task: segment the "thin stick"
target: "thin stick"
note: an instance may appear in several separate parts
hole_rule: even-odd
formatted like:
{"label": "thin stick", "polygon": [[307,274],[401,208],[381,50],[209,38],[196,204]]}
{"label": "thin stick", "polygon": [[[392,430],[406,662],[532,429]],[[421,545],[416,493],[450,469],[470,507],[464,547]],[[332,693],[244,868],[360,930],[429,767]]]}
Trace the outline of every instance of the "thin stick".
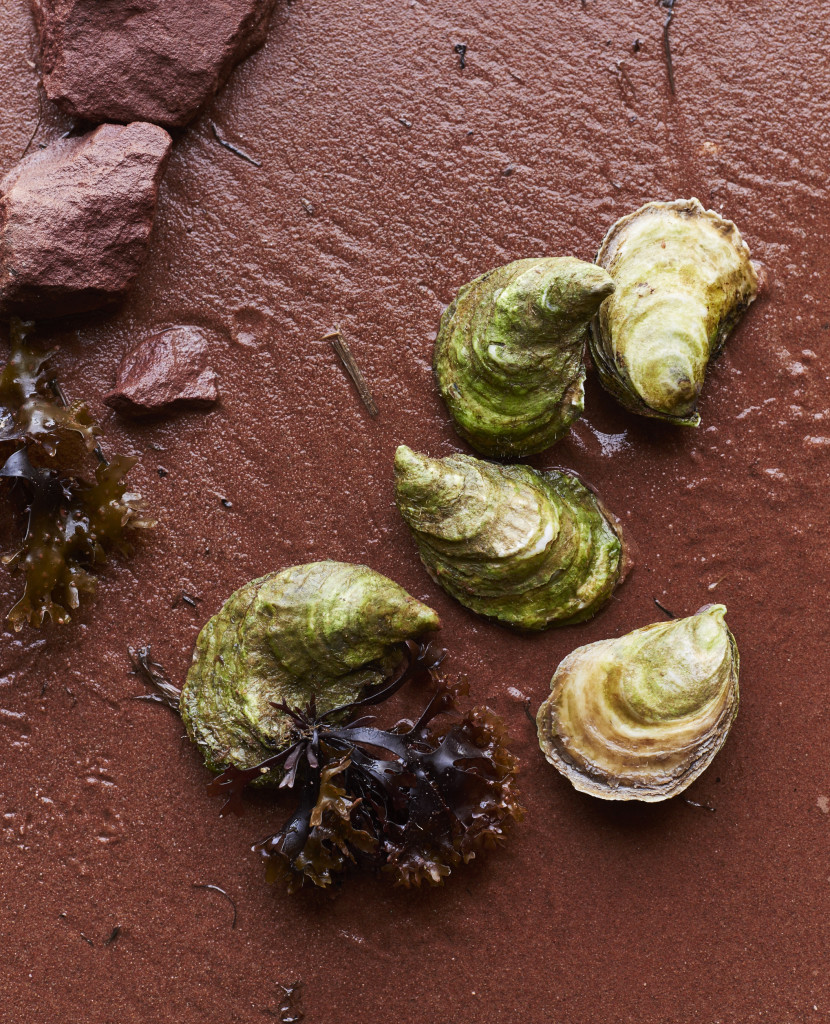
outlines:
{"label": "thin stick", "polygon": [[37,97],[38,95],[38,105],[39,109],[37,121],[25,148],[20,158],[22,160],[27,154],[41,125],[43,117],[43,106],[40,86],[38,83]]}
{"label": "thin stick", "polygon": [[144,684],[152,688],[152,693],[140,695],[132,699],[162,703],[178,714],[181,694],[181,690],[172,683],[160,665],[152,660],[149,644],[135,649],[128,645],[127,649],[132,668],[132,673],[138,676]]}
{"label": "thin stick", "polygon": [[656,606],[670,618],[674,620],[677,616],[666,607],[655,597],[652,598]]}
{"label": "thin stick", "polygon": [[628,86],[632,94],[632,98],[636,101],[636,91],[634,86],[622,61],[617,61],[616,65],[621,81],[624,81]]}
{"label": "thin stick", "polygon": [[325,335],[323,340],[330,340],[332,347],[339,358],[344,368],[352,380],[366,409],[372,417],[376,417],[379,411],[364,377],[347,344],[338,326],[335,330]]}
{"label": "thin stick", "polygon": [[688,798],[684,798],[684,802],[691,806],[697,808],[704,809],[711,812],[715,812],[716,808],[707,803],[703,804],[692,800]]}
{"label": "thin stick", "polygon": [[220,133],[215,123],[211,120],[209,123],[216,141],[230,152],[258,168],[262,166],[261,162],[248,154],[224,138]]}
{"label": "thin stick", "polygon": [[658,0],[659,5],[667,12],[663,27],[663,43],[669,84],[672,95],[676,95],[675,83],[669,33],[669,29],[672,23],[674,15],[674,9],[676,0]]}

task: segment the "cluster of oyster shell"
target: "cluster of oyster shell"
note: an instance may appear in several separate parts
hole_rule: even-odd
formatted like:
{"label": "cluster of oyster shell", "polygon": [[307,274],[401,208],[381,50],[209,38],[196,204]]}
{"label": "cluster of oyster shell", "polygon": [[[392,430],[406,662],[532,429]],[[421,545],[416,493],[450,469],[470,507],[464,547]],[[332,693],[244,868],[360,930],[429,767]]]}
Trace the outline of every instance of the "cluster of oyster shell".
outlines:
{"label": "cluster of oyster shell", "polygon": [[[698,425],[697,402],[708,366],[758,291],[758,276],[736,226],[694,200],[649,203],[610,228],[594,265],[569,257],[520,260],[490,271],[461,288],[441,319],[434,355],[435,379],[460,435],[485,457],[518,458],[542,451],[564,435],[583,409],[584,347],[590,324],[590,350],[602,384],[631,411],[682,425]],[[440,626],[435,612],[368,567],[321,561],[256,579],[236,592],[202,630],[180,702],[184,722],[211,769],[250,768],[289,743],[292,724],[278,704],[301,708],[314,698],[322,711],[347,703],[394,672],[403,641],[418,639]],[[395,499],[430,576],[466,608],[511,627],[529,631],[577,623],[598,613],[626,574],[626,550],[619,524],[575,473],[496,463],[461,454],[435,459],[400,445],[395,456]],[[680,793],[707,767],[725,740],[738,708],[738,650],[720,605],[710,605],[690,617],[646,626],[627,635],[578,648],[559,665],[537,719],[539,743],[545,756],[577,789],[604,799],[659,801]]]}
{"label": "cluster of oyster shell", "polygon": [[439,389],[462,437],[484,455],[521,457],[542,451],[560,437],[582,412],[583,353],[586,327],[590,324],[590,350],[603,386],[633,412],[689,426],[699,425],[697,402],[709,363],[719,355],[729,334],[758,292],[758,275],[737,227],[694,199],[649,203],[617,222],[606,235],[594,265],[570,258],[521,260],[491,271],[462,288],[443,316],[435,348],[434,367]]}

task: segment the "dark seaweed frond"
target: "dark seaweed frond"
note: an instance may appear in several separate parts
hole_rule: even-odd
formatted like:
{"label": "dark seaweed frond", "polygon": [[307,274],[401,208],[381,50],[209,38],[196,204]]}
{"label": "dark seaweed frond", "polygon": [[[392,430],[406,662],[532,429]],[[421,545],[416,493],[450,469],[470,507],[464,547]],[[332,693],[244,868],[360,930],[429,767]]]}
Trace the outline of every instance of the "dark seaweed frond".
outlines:
{"label": "dark seaweed frond", "polygon": [[125,531],[154,525],[143,515],[140,495],[128,491],[124,478],[137,460],[119,455],[105,461],[96,442],[101,431],[83,402],[65,403],[59,388],[46,371],[50,356],[29,348],[28,337],[32,325],[16,320],[11,323],[11,354],[0,378],[0,482],[4,482],[8,499],[21,524],[22,539],[17,550],[2,557],[2,562],[25,577],[23,594],[8,614],[8,622],[18,631],[26,622],[39,628],[47,618],[58,624],[68,622],[82,595],[95,590],[95,571],[112,551],[130,553]]}
{"label": "dark seaweed frond", "polygon": [[[242,790],[261,774],[279,766],[284,771],[282,786],[296,792],[299,805],[279,830],[253,847],[265,860],[269,880],[283,879],[294,892],[306,883],[327,887],[350,865],[378,869],[401,885],[440,884],[453,868],[474,858],[479,852],[502,842],[512,824],[523,816],[516,787],[517,763],[507,749],[504,725],[488,707],[456,712],[457,697],[468,693],[465,681],[449,682],[440,669],[441,658],[432,646],[407,645],[407,660],[396,678],[372,695],[334,712],[353,716],[344,724],[331,724],[332,712],[319,716],[313,703],[303,712],[282,707],[294,720],[294,743],[251,769],[229,768],[209,784],[212,792],[227,796],[226,809],[240,810]],[[431,679],[436,689],[417,721],[401,720],[387,730],[374,727],[366,717],[355,718],[366,706],[381,703],[417,675]],[[437,720],[451,713],[455,718],[436,725]]]}

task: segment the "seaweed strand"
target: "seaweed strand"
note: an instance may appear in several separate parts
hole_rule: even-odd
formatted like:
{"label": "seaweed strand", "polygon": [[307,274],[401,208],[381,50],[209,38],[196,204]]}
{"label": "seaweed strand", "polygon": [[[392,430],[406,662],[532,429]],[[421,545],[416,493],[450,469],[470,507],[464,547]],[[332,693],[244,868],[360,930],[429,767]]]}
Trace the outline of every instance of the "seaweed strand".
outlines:
{"label": "seaweed strand", "polygon": [[69,621],[83,594],[95,591],[95,572],[111,551],[130,553],[125,531],[155,525],[143,517],[140,494],[128,491],[123,479],[137,460],[119,455],[107,462],[97,440],[101,432],[83,401],[67,401],[58,383],[46,372],[51,353],[36,352],[28,343],[33,324],[12,319],[10,329],[10,356],[0,375],[0,481],[13,511],[21,522],[22,536],[18,549],[3,556],[1,562],[24,576],[24,592],[6,617],[16,631],[26,623],[39,628],[47,618],[60,625]]}

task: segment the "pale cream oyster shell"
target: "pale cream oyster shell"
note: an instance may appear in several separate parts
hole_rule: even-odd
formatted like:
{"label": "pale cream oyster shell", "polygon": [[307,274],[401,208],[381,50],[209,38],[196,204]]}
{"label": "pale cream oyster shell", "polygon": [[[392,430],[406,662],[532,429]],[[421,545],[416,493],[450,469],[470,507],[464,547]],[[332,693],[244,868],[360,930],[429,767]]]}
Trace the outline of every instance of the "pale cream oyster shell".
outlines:
{"label": "pale cream oyster shell", "polygon": [[696,198],[666,202],[651,202],[618,221],[606,235],[595,261],[610,274],[616,286],[591,324],[590,351],[603,386],[633,412],[683,425],[698,426],[697,402],[709,363],[719,355],[728,336],[759,292],[758,276],[747,246],[734,223],[705,208]]}
{"label": "pale cream oyster shell", "polygon": [[578,648],[562,661],[553,677],[550,695],[537,711],[538,741],[545,756],[578,790],[606,800],[662,801],[683,792],[709,765],[724,742],[738,711],[738,647],[724,620],[725,605],[707,605],[691,617],[650,625],[618,638],[600,641]]}

